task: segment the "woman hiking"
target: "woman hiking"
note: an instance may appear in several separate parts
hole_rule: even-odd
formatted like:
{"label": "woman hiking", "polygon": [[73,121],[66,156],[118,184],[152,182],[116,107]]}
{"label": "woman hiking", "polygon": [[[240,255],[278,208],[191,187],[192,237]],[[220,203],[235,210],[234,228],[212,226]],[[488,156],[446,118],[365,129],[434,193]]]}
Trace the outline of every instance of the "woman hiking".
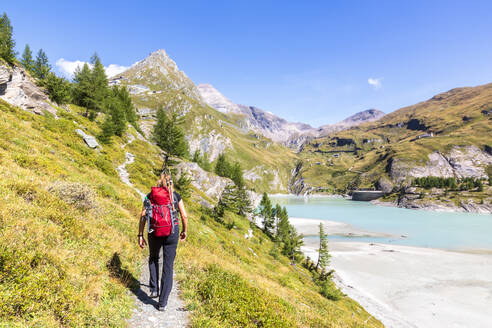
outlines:
{"label": "woman hiking", "polygon": [[[177,245],[179,239],[185,241],[187,234],[187,217],[184,205],[180,195],[174,191],[172,180],[169,172],[164,170],[161,174],[156,187],[152,187],[151,191],[145,198],[139,224],[138,243],[141,248],[144,248],[146,244],[143,233],[146,221],[148,221],[147,232],[148,232],[149,260],[148,260],[150,276],[149,286],[151,298],[158,298],[158,311],[164,311],[167,304],[173,281],[173,268]],[[159,287],[159,252],[163,247],[163,255],[162,276]],[[179,230],[178,211],[182,222],[182,230],[180,234]]]}

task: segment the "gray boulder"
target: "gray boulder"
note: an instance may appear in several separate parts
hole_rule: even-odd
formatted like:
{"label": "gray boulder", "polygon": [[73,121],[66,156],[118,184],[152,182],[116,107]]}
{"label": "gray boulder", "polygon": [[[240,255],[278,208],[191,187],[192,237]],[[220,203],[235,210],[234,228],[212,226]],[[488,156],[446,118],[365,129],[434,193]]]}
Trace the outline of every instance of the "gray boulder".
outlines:
{"label": "gray boulder", "polygon": [[383,176],[384,177],[380,177],[376,184],[377,189],[387,194],[392,192],[393,188],[394,187],[392,182],[387,178]]}
{"label": "gray boulder", "polygon": [[95,137],[92,136],[87,134],[83,131],[80,129],[76,129],[76,133],[80,135],[88,146],[93,149],[97,148],[99,145]]}

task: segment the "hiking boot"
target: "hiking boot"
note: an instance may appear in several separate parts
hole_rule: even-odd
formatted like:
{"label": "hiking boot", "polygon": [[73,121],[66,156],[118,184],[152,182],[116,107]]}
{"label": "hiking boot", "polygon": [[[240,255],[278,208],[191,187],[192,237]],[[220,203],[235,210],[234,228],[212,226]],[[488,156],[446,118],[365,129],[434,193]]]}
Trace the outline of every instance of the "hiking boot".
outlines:
{"label": "hiking boot", "polygon": [[152,298],[157,298],[158,296],[158,295],[157,291],[151,291],[149,297]]}

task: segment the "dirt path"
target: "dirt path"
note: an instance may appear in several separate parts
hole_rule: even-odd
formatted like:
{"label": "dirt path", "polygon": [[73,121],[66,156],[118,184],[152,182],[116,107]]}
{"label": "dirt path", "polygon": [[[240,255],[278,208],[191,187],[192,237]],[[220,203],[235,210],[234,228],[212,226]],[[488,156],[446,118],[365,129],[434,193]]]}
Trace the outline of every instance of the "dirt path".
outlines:
{"label": "dirt path", "polygon": [[[132,316],[128,321],[128,327],[137,328],[175,328],[188,327],[189,323],[188,314],[184,307],[184,303],[178,294],[177,282],[174,282],[172,290],[168,300],[168,304],[165,311],[161,312],[157,310],[157,300],[148,297],[148,293],[149,269],[146,261],[144,261],[141,276],[139,280],[140,285],[138,289],[134,294],[135,304],[136,305]],[[126,167],[134,162],[135,156],[129,152],[125,152],[125,162],[116,168],[122,182],[133,188],[143,199],[146,195],[131,183],[129,174]],[[123,149],[135,139],[131,134],[126,144],[122,145]],[[160,263],[162,266],[162,251],[160,257]]]}
{"label": "dirt path", "polygon": [[[143,266],[143,271],[140,280],[140,287],[134,296],[136,305],[132,316],[128,322],[128,326],[132,328],[174,328],[189,327],[189,322],[188,313],[185,308],[184,303],[178,295],[178,288],[176,281],[173,283],[173,287],[169,297],[168,304],[165,311],[161,312],[156,309],[157,303],[157,299],[152,299],[148,297],[149,289],[148,290],[149,273],[149,269],[146,261]],[[162,253],[159,261],[162,263]]]}

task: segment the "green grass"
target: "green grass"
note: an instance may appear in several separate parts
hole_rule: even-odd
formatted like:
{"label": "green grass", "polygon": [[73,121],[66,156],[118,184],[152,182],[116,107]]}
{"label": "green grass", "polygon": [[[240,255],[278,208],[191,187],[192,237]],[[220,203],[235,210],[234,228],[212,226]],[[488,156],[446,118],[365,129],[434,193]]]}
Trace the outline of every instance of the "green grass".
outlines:
{"label": "green grass", "polygon": [[[120,182],[114,168],[123,163],[125,149],[136,156],[135,164],[129,167],[131,181],[144,192],[156,181],[155,171],[161,165],[160,152],[155,146],[136,140],[122,149],[128,137],[114,138],[113,145],[104,145],[100,151],[89,149],[74,130],[83,126],[89,134],[96,135],[100,132],[99,125],[79,115],[84,110],[71,105],[71,112],[58,111],[59,118],[34,115],[0,102],[0,256],[0,326],[17,327],[122,327],[132,312],[133,300],[129,291],[134,285],[146,255],[136,244],[137,217],[142,202],[134,190]],[[188,240],[179,245],[176,270],[182,293],[194,327],[249,327],[381,327],[380,323],[363,310],[357,303],[344,296],[337,302],[324,297],[308,271],[298,265],[293,267],[286,258],[275,252],[273,243],[259,230],[254,227],[254,237],[246,240],[244,235],[250,227],[250,221],[227,212],[224,225],[215,222],[198,204],[198,198],[206,198],[202,191],[193,190],[191,198],[185,202],[189,212],[190,232]],[[127,132],[136,136],[134,128]]]}
{"label": "green grass", "polygon": [[0,321],[4,326],[69,327],[94,326],[121,327],[131,312],[132,300],[122,282],[111,276],[106,264],[116,253],[120,253],[122,267],[136,274],[138,259],[142,256],[134,246],[135,218],[139,209],[139,200],[133,191],[121,183],[110,163],[119,161],[121,153],[117,145],[105,147],[101,153],[89,149],[74,131],[78,126],[73,120],[85,125],[92,134],[98,131],[97,125],[76,114],[62,114],[58,120],[50,116],[37,116],[0,102],[0,192],[2,200],[0,204]]}

